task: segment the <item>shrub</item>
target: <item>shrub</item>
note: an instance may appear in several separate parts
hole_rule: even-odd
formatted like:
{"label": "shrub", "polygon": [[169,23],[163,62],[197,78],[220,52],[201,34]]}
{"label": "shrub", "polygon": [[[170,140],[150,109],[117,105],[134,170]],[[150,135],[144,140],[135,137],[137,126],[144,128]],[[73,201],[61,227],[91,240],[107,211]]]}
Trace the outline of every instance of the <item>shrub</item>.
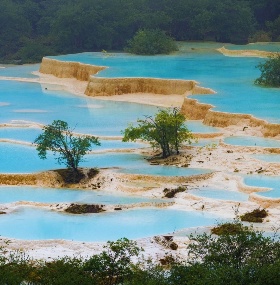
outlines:
{"label": "shrub", "polygon": [[261,72],[261,76],[255,80],[255,84],[264,86],[269,87],[280,87],[280,53],[272,57],[270,57],[263,63],[258,64],[256,68],[259,68]]}
{"label": "shrub", "polygon": [[262,223],[264,218],[268,216],[268,212],[264,209],[259,209],[259,208],[252,211],[253,212],[248,212],[240,216],[241,221],[244,221],[258,223]]}
{"label": "shrub", "polygon": [[157,29],[146,29],[144,30],[139,30],[132,39],[128,41],[128,46],[125,50],[128,52],[136,54],[144,55],[167,54],[178,49],[173,39],[167,35],[166,35],[164,31]]}

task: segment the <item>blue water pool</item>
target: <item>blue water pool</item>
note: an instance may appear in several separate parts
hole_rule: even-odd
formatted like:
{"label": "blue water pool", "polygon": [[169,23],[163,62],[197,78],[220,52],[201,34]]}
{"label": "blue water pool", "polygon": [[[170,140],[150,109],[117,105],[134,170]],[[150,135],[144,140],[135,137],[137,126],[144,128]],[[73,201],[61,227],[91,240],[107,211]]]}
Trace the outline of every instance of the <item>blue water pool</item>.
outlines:
{"label": "blue water pool", "polygon": [[266,147],[271,147],[280,148],[280,141],[278,140],[265,138],[259,137],[238,136],[232,136],[224,139],[224,142],[227,144],[243,146],[247,146]]}
{"label": "blue water pool", "polygon": [[[96,167],[100,168],[109,167],[119,167],[123,173],[146,174],[152,175],[173,176],[188,176],[198,174],[208,173],[212,171],[209,170],[201,169],[183,168],[171,166],[150,165],[144,158],[144,157],[138,154],[128,153],[97,153],[95,154],[89,154],[85,156],[84,161],[80,163],[80,167]],[[41,160],[38,156],[35,147],[16,144],[0,143],[0,173],[28,173],[61,168],[65,168],[65,166],[57,164],[53,154],[48,154],[48,158],[45,160]]]}
{"label": "blue water pool", "polygon": [[[91,53],[73,54],[54,57],[61,60],[78,61],[91,64],[107,66],[110,67],[100,72],[98,76],[107,77],[149,77],[162,78],[193,79],[201,83],[202,86],[211,88],[217,92],[217,94],[191,96],[201,102],[211,104],[215,106],[215,110],[236,113],[245,113],[274,122],[280,122],[279,110],[280,104],[279,88],[263,88],[254,85],[254,80],[260,75],[260,71],[255,66],[266,60],[261,58],[227,57],[214,50],[222,46],[217,44],[213,45],[206,43],[190,43],[183,46],[179,53],[169,55],[149,57],[151,56],[138,56],[121,53],[115,53],[108,56],[101,53]],[[262,45],[262,50],[271,49],[272,45]],[[260,47],[251,45],[249,48]]]}
{"label": "blue water pool", "polygon": [[[60,168],[64,168],[64,166],[58,165],[53,155],[48,153],[46,161],[39,158],[35,147],[28,146],[15,144],[0,143],[0,172],[5,173],[26,173],[35,172]],[[130,167],[135,165],[140,166],[147,165],[144,159],[140,155],[134,154],[128,154],[122,153],[116,154],[112,153],[104,154],[90,154],[85,156],[85,161],[81,162],[80,166],[89,167]],[[93,149],[99,149],[97,147]]]}
{"label": "blue water pool", "polygon": [[275,163],[280,163],[280,154],[254,154],[256,155],[252,155],[252,157],[256,158],[256,159],[268,162]]}
{"label": "blue water pool", "polygon": [[33,75],[32,72],[37,71],[39,70],[40,64],[28,64],[24,65],[20,65],[22,66],[14,65],[5,65],[4,64],[5,68],[0,68],[0,76],[15,77],[31,78],[35,78],[38,76]]}
{"label": "blue water pool", "polygon": [[219,189],[207,188],[202,188],[188,191],[188,193],[198,196],[208,198],[216,199],[220,200],[239,201],[247,201],[248,199],[248,195],[237,191],[232,191]]}
{"label": "blue water pool", "polygon": [[0,186],[0,203],[8,203],[20,201],[26,201],[48,203],[53,203],[76,202],[82,203],[105,204],[127,204],[145,202],[161,202],[165,199],[156,199],[133,196],[127,196],[119,194],[111,194],[101,191],[94,190],[90,190],[54,188],[35,187],[23,186]]}
{"label": "blue water pool", "polygon": [[202,226],[208,226],[215,223],[216,217],[211,215],[200,213],[175,210],[153,209],[149,209],[122,211],[117,211],[110,213],[89,214],[85,215],[75,215],[59,213],[40,209],[35,209],[27,207],[21,207],[19,210],[5,215],[0,215],[0,232],[1,236],[20,239],[33,240],[60,239],[79,241],[100,241],[115,240],[122,237],[133,239],[168,233],[184,228]]}
{"label": "blue water pool", "polygon": [[239,45],[227,44],[226,43],[225,48],[232,50],[260,50],[274,52],[279,52],[280,48],[280,43],[278,42],[260,42],[256,43],[252,43],[245,45]]}
{"label": "blue water pool", "polygon": [[267,188],[271,188],[271,190],[267,192],[258,192],[257,194],[265,197],[276,198],[280,198],[280,177],[278,176],[271,176],[257,175],[253,175],[251,176],[246,176],[244,179],[244,183],[250,186],[263,187]]}

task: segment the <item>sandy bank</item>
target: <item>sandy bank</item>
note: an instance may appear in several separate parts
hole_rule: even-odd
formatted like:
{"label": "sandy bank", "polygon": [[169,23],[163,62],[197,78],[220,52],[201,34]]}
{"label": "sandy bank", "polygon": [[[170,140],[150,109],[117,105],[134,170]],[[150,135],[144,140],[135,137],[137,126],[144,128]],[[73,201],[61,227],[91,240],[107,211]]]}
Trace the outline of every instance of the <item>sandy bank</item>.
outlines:
{"label": "sandy bank", "polygon": [[268,57],[273,56],[280,53],[275,52],[271,52],[258,50],[231,50],[227,49],[224,47],[218,49],[216,50],[222,53],[222,54],[226,56],[237,57],[261,57],[265,58]]}

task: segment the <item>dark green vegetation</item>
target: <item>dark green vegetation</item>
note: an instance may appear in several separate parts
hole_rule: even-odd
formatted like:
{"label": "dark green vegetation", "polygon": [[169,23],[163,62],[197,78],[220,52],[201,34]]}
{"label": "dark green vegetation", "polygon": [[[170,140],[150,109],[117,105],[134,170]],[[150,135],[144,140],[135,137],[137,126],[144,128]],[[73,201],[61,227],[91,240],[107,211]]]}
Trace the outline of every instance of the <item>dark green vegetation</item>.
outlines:
{"label": "dark green vegetation", "polygon": [[185,117],[180,113],[178,108],[173,108],[171,109],[160,109],[154,118],[148,115],[144,120],[137,119],[138,126],[129,125],[123,132],[124,135],[123,140],[124,142],[129,141],[136,141],[137,139],[141,139],[150,143],[153,148],[162,150],[162,157],[165,158],[171,155],[174,150],[176,154],[179,154],[179,149],[184,141],[190,143],[193,138],[192,133],[188,130],[185,124]]}
{"label": "dark green vegetation", "polygon": [[79,176],[79,179],[81,179],[78,169],[78,164],[82,161],[85,154],[90,151],[92,145],[101,145],[97,137],[85,135],[75,136],[72,129],[71,130],[66,122],[59,120],[54,120],[51,125],[47,125],[43,127],[43,133],[36,138],[34,142],[37,146],[38,156],[42,159],[46,159],[47,151],[51,151],[57,156],[56,158],[59,164],[64,164],[68,168],[72,170],[74,176]]}
{"label": "dark green vegetation", "polygon": [[177,41],[196,40],[212,40],[221,42],[246,43],[250,37],[253,41],[264,40],[279,40],[280,32],[280,2],[275,0],[181,0],[80,0],[0,0],[0,7],[1,14],[0,23],[0,62],[18,63],[37,62],[41,61],[42,56],[88,51],[115,50],[123,50],[127,43],[139,30],[150,29],[160,29]]}
{"label": "dark green vegetation", "polygon": [[173,51],[178,50],[176,44],[172,38],[168,36],[162,31],[158,29],[156,30],[148,29],[143,30],[139,30],[133,38],[128,42],[128,46],[126,51],[134,54],[147,55],[163,54],[167,54]]}
{"label": "dark green vegetation", "polygon": [[64,212],[75,214],[96,213],[99,213],[105,211],[103,208],[104,205],[86,204],[72,204],[64,210],[66,211]]}
{"label": "dark green vegetation", "polygon": [[262,223],[264,218],[268,216],[268,212],[264,209],[259,209],[259,208],[249,212],[248,212],[240,216],[241,221],[244,221],[258,223]]}
{"label": "dark green vegetation", "polygon": [[234,233],[223,233],[218,236],[205,234],[189,237],[194,241],[188,246],[189,254],[188,260],[179,260],[173,256],[167,256],[159,261],[159,263],[153,261],[131,262],[140,256],[141,250],[135,243],[124,238],[114,242],[108,242],[101,253],[90,257],[85,260],[78,258],[70,258],[66,257],[52,261],[37,261],[31,260],[20,252],[12,253],[7,253],[3,246],[0,253],[0,285],[8,284],[17,285],[21,284],[38,285],[60,285],[64,284],[73,285],[81,284],[102,285],[201,285],[209,284],[214,285],[228,284],[243,285],[247,284],[262,285],[278,285],[280,278],[280,242],[275,238],[264,237],[262,233],[258,232],[234,222],[240,229]]}
{"label": "dark green vegetation", "polygon": [[164,197],[168,198],[172,198],[175,197],[176,194],[182,192],[186,191],[186,187],[181,186],[177,186],[179,187],[173,189],[167,188],[166,187],[163,191],[164,193]]}
{"label": "dark green vegetation", "polygon": [[257,65],[257,68],[259,68],[261,72],[261,76],[255,80],[255,84],[260,85],[267,87],[280,87],[280,54],[279,53],[278,55],[271,57],[264,62]]}

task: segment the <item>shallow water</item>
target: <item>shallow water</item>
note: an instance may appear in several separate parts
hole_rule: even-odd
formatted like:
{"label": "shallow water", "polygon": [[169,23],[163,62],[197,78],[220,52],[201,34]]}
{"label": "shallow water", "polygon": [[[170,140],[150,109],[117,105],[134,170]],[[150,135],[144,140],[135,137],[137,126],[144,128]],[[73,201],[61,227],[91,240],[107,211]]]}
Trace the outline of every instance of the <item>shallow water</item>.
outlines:
{"label": "shallow water", "polygon": [[[191,97],[197,99],[202,102],[211,104],[215,106],[214,110],[235,113],[239,113],[252,114],[257,117],[265,119],[271,122],[276,122],[280,123],[280,116],[278,111],[280,107],[280,103],[279,88],[262,88],[254,85],[254,80],[260,75],[260,71],[256,67],[260,62],[264,62],[266,59],[245,57],[227,57],[214,50],[222,45],[215,44],[190,43],[183,46],[180,52],[172,55],[158,56],[138,56],[121,53],[114,53],[109,56],[101,53],[91,53],[73,54],[54,57],[61,60],[78,61],[90,64],[108,66],[108,68],[98,74],[98,76],[107,77],[148,77],[178,79],[192,79],[198,81],[202,86],[211,88],[217,92],[217,94],[207,95],[196,95]],[[266,45],[262,44],[262,50],[272,48],[270,44]],[[252,49],[259,46],[249,45]]]}
{"label": "shallow water", "polygon": [[268,162],[275,163],[280,163],[280,154],[255,154],[257,155],[252,155],[252,157],[256,158],[256,159]]}
{"label": "shallow water", "polygon": [[271,147],[280,148],[280,141],[278,140],[265,138],[259,137],[239,136],[232,136],[224,139],[224,142],[227,144],[242,146],[247,146],[266,147]]}
{"label": "shallow water", "polygon": [[117,194],[111,194],[104,192],[101,190],[83,190],[79,189],[47,188],[42,187],[16,186],[0,186],[0,203],[8,203],[20,201],[26,201],[48,203],[62,203],[77,202],[82,203],[105,204],[126,204],[146,202],[163,202],[165,199],[155,199],[142,197]]}
{"label": "shallow water", "polygon": [[280,198],[280,177],[278,176],[253,175],[252,176],[248,176],[244,177],[244,183],[250,186],[255,186],[259,187],[272,188],[270,191],[266,192],[258,192],[257,194],[261,196],[273,198]]}
{"label": "shallow water", "polygon": [[[198,174],[202,174],[211,172],[211,170],[188,168],[183,168],[171,166],[150,165],[145,159],[145,157],[138,154],[128,153],[97,153],[95,154],[89,154],[84,157],[84,161],[80,163],[80,167],[96,167],[100,168],[113,167],[121,168],[120,172],[127,173],[155,175],[170,176],[188,176]],[[51,153],[47,154],[47,159],[41,160],[38,156],[35,147],[27,146],[18,144],[0,143],[0,173],[29,173],[61,168],[65,168],[65,165],[57,165],[55,158]],[[98,150],[98,146],[94,149]]]}
{"label": "shallow water", "polygon": [[78,241],[100,241],[115,240],[119,238],[126,237],[132,239],[147,237],[160,234],[164,234],[187,227],[208,226],[215,223],[217,217],[207,214],[175,210],[153,209],[144,209],[124,211],[117,211],[110,213],[106,213],[79,215],[64,214],[46,210],[27,207],[21,207],[18,211],[8,214],[0,216],[0,221],[1,235],[5,237],[11,237],[19,239],[33,240],[56,239],[62,239]]}
{"label": "shallow water", "polygon": [[208,198],[220,200],[239,201],[248,201],[248,195],[237,191],[224,190],[220,189],[210,188],[206,187],[208,188],[202,188],[188,191],[188,193],[198,196]]}
{"label": "shallow water", "polygon": [[259,42],[257,43],[252,43],[245,45],[237,45],[227,44],[226,43],[225,48],[232,50],[260,50],[274,52],[279,52],[280,48],[280,42]]}

